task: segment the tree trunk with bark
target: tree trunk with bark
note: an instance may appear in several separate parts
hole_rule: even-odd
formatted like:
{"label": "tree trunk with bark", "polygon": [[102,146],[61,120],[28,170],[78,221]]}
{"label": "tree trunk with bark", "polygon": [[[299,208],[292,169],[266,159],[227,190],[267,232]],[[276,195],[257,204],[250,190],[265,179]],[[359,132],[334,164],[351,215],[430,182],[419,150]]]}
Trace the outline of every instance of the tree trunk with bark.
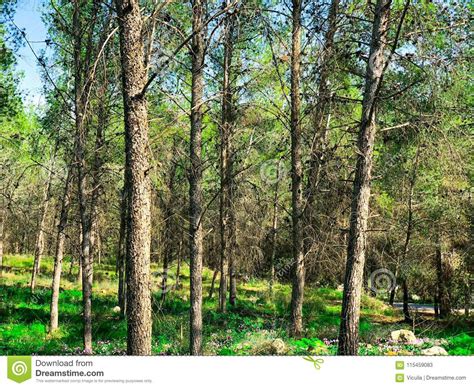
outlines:
{"label": "tree trunk with bark", "polygon": [[71,196],[72,167],[68,167],[68,170],[65,183],[61,206],[59,222],[57,228],[57,235],[55,251],[55,255],[53,275],[52,284],[51,288],[52,292],[50,308],[50,333],[54,332],[58,328],[59,312],[59,300],[60,284],[65,241],[66,237],[66,233],[65,233],[68,220],[68,213],[70,204]]}
{"label": "tree trunk with bark", "polygon": [[293,279],[291,305],[291,322],[290,335],[296,337],[302,336],[303,326],[303,318],[302,314],[304,293],[305,272],[303,238],[302,231],[303,190],[303,173],[301,155],[300,91],[301,62],[301,15],[302,7],[301,0],[293,0],[292,15],[292,38],[291,61],[291,120],[290,124],[291,136],[291,158],[292,170],[291,174],[292,182],[292,233],[293,255]]}
{"label": "tree trunk with bark", "polygon": [[126,232],[128,208],[128,191],[126,183],[124,179],[124,186],[122,190],[121,201],[120,222],[119,237],[117,251],[117,263],[116,263],[118,278],[118,305],[120,308],[121,317],[125,317],[126,311],[126,248],[127,233]]}
{"label": "tree trunk with bark", "polygon": [[99,260],[98,262],[100,265],[100,236],[99,213],[99,202],[102,191],[102,171],[104,163],[105,131],[108,125],[110,114],[107,104],[107,74],[102,74],[102,85],[99,86],[97,92],[98,103],[97,110],[97,120],[94,153],[94,157],[91,170],[92,186],[90,190],[90,200],[88,212],[89,232],[89,251],[89,261],[91,269],[96,258]]}
{"label": "tree trunk with bark", "polygon": [[391,0],[377,0],[370,47],[370,54],[366,73],[365,88],[362,106],[362,114],[357,145],[357,163],[352,197],[348,247],[339,338],[338,349],[338,355],[357,355],[358,349],[358,336],[363,273],[365,261],[366,239],[369,211],[370,189],[372,170],[372,158],[376,131],[375,122],[375,111],[386,62],[384,55],[388,31]]}
{"label": "tree trunk with bark", "polygon": [[190,352],[194,356],[202,353],[202,260],[203,250],[202,241],[203,237],[201,220],[202,212],[202,118],[203,91],[204,87],[203,74],[205,47],[204,28],[205,6],[206,0],[192,0],[192,26],[194,34],[192,40],[191,50],[192,60],[192,77],[191,108],[190,155],[189,190],[190,206],[189,210],[190,228],[189,234],[190,272]]}
{"label": "tree trunk with bark", "polygon": [[273,200],[272,226],[271,235],[271,246],[270,269],[269,292],[271,297],[273,294],[273,287],[275,280],[275,266],[277,243],[278,219],[278,211],[279,203],[278,205],[279,197],[279,182],[281,178],[280,174],[282,161],[280,159],[277,166],[277,175],[275,185]]}
{"label": "tree trunk with bark", "polygon": [[150,173],[148,134],[147,103],[144,88],[147,82],[147,73],[144,62],[144,48],[142,40],[143,23],[138,0],[116,0],[119,21],[123,95],[125,123],[126,162],[125,171],[127,175],[126,181],[129,185],[126,256],[127,302],[127,326],[128,330],[127,345],[127,354],[132,355],[151,355],[151,343],[152,327],[150,283],[151,206],[150,191]]}
{"label": "tree trunk with bark", "polygon": [[83,50],[84,22],[81,10],[85,5],[83,0],[74,0],[72,28],[73,29],[74,47],[74,96],[75,118],[75,163],[77,171],[79,210],[81,229],[80,255],[82,286],[83,308],[83,332],[84,354],[92,354],[92,289],[93,269],[91,259],[91,223],[90,214],[88,214],[88,192],[86,174],[86,159],[85,154],[87,130],[86,115],[88,93],[90,86],[90,81],[84,81],[88,73],[86,68],[90,58],[90,47],[84,57]]}
{"label": "tree trunk with bark", "polygon": [[43,255],[44,247],[44,239],[46,224],[47,217],[49,208],[49,203],[51,195],[51,190],[52,176],[54,163],[53,163],[49,170],[46,184],[43,195],[42,204],[40,212],[40,218],[38,224],[38,229],[36,237],[34,254],[34,258],[32,274],[30,288],[32,293],[34,293],[36,285],[36,279],[40,272],[41,260]]}
{"label": "tree trunk with bark", "polygon": [[[389,305],[393,307],[394,303],[395,296],[398,288],[398,284],[396,285],[395,285],[393,289],[390,290],[389,295]],[[396,270],[394,274],[394,276],[397,280],[398,276],[398,270]]]}
{"label": "tree trunk with bark", "polygon": [[180,276],[181,264],[181,258],[183,243],[183,238],[182,233],[179,240],[177,255],[176,277],[175,284],[175,289],[177,290],[181,288]]}
{"label": "tree trunk with bark", "polygon": [[412,323],[412,320],[410,316],[409,306],[408,302],[409,298],[408,288],[407,279],[403,278],[402,282],[403,298],[403,307],[404,321],[407,323]]}
{"label": "tree trunk with bark", "polygon": [[[76,276],[76,280],[81,290],[82,290],[82,260],[81,256],[82,236],[82,227],[81,230],[79,237],[79,243],[77,257],[77,261],[78,271]],[[75,261],[71,261],[71,267],[72,267]]]}
{"label": "tree trunk with bark", "polygon": [[464,314],[465,318],[469,318],[470,313],[471,299],[472,299],[470,287],[469,283],[469,279],[467,279],[465,284],[464,285]]}
{"label": "tree trunk with bark", "polygon": [[[237,296],[237,285],[236,262],[237,243],[236,228],[236,223],[235,212],[233,207],[234,189],[234,182],[232,182],[231,187],[231,197],[229,225],[229,243],[230,245],[229,250],[230,254],[229,261],[229,304],[234,307],[236,302]],[[231,164],[232,162],[232,156],[231,158]],[[232,172],[234,170],[231,168]]]}
{"label": "tree trunk with bark", "polygon": [[435,318],[439,318],[439,309],[438,296],[438,291],[436,290],[434,297],[434,308]]}
{"label": "tree trunk with bark", "polygon": [[210,300],[213,296],[215,287],[215,282],[217,278],[218,273],[219,275],[219,270],[217,269],[215,269],[213,273],[213,275],[209,292],[208,297]]}
{"label": "tree trunk with bark", "polygon": [[[409,188],[407,205],[408,211],[407,227],[405,239],[401,257],[401,263],[405,264],[406,260],[409,250],[409,246],[413,230],[414,223],[413,222],[413,202],[414,192],[417,174],[419,155],[420,150],[418,146],[416,152],[412,170],[411,176],[409,180]],[[409,323],[411,319],[409,311],[408,300],[409,296],[408,294],[407,275],[402,273],[403,300],[403,304],[404,320]]]}
{"label": "tree trunk with bark", "polygon": [[172,162],[168,179],[168,192],[167,194],[168,198],[165,204],[164,216],[165,216],[164,245],[163,266],[161,290],[161,302],[164,303],[166,299],[166,295],[168,291],[168,272],[169,266],[172,262],[173,258],[173,237],[174,219],[175,191],[175,180],[177,164],[173,161]]}
{"label": "tree trunk with bark", "polygon": [[447,271],[443,249],[443,243],[442,232],[438,231],[436,246],[436,252],[435,256],[436,260],[437,280],[437,287],[438,293],[437,297],[439,306],[439,317],[444,318],[448,317],[451,313],[451,307],[449,291],[448,286],[448,278],[445,271]]}
{"label": "tree trunk with bark", "polygon": [[[220,266],[219,311],[226,312],[227,294],[227,273],[231,279],[231,270],[229,267],[229,261],[232,256],[231,226],[232,210],[232,182],[233,178],[232,163],[232,153],[233,117],[232,63],[234,44],[234,14],[225,15],[224,28],[224,49],[223,70],[222,93],[222,116],[220,126],[220,205],[219,210],[220,232]],[[226,0],[224,4],[228,8],[230,1]]]}

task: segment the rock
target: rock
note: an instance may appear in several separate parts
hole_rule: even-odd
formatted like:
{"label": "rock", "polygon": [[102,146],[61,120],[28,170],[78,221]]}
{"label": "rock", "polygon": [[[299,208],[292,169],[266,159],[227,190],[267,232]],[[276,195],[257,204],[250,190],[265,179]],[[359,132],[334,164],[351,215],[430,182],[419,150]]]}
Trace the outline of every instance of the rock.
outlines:
{"label": "rock", "polygon": [[269,340],[264,342],[260,344],[254,349],[254,353],[258,355],[279,355],[286,354],[287,352],[287,347],[283,340],[279,339],[274,339],[276,340]]}
{"label": "rock", "polygon": [[121,309],[119,306],[115,306],[113,309],[113,312],[116,313],[120,313]]}
{"label": "rock", "polygon": [[391,339],[397,342],[401,342],[405,343],[412,344],[416,343],[416,337],[413,332],[409,330],[408,330],[403,329],[391,332]]}
{"label": "rock", "polygon": [[421,352],[421,354],[428,356],[446,356],[448,355],[447,351],[443,348],[439,346],[434,346],[428,349],[423,349]]}
{"label": "rock", "polygon": [[271,350],[274,352],[271,354],[276,354],[280,355],[281,354],[285,354],[287,351],[287,347],[283,340],[281,339],[275,339],[271,344]]}

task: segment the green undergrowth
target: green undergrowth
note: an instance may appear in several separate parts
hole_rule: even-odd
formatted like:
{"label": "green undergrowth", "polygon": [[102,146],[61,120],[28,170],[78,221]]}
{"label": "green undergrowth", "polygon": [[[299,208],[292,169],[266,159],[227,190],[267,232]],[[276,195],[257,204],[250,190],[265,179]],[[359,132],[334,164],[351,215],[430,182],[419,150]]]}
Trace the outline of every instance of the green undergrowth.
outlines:
{"label": "green undergrowth", "polygon": [[[304,338],[294,339],[288,337],[289,307],[292,288],[286,284],[275,284],[271,295],[266,281],[254,279],[239,285],[236,306],[227,305],[227,313],[218,313],[217,308],[217,281],[214,295],[209,296],[213,271],[206,268],[203,273],[203,350],[205,355],[256,355],[275,354],[298,355],[308,354],[327,355],[336,354],[342,292],[334,289],[306,287],[304,308],[305,328]],[[49,289],[53,263],[51,258],[43,258],[37,289],[32,296],[29,287],[32,260],[31,256],[8,256],[4,258],[5,269],[0,287],[0,354],[60,354],[65,355],[82,353],[82,324],[81,307],[82,297],[75,268],[69,273],[70,259],[65,259],[60,298],[60,329],[52,334],[48,333],[49,309],[51,294]],[[459,355],[474,354],[472,321],[445,322],[441,326],[432,321],[416,328],[424,340],[415,345],[399,345],[390,342],[390,332],[402,328],[413,329],[400,322],[402,317],[398,311],[389,307],[382,301],[364,294],[362,301],[360,328],[360,354],[366,355],[399,354],[420,354],[422,350],[437,343],[437,339],[443,338],[443,346],[450,354]],[[160,269],[156,264],[152,264],[153,304],[153,328],[152,351],[158,355],[179,355],[188,353],[189,321],[189,268],[183,263],[179,287],[175,287],[175,267],[171,267],[169,278],[170,289],[163,304],[160,291],[161,277]],[[93,295],[93,334],[95,354],[108,355],[125,354],[127,326],[116,307],[117,283],[114,266],[110,263],[95,264]]]}

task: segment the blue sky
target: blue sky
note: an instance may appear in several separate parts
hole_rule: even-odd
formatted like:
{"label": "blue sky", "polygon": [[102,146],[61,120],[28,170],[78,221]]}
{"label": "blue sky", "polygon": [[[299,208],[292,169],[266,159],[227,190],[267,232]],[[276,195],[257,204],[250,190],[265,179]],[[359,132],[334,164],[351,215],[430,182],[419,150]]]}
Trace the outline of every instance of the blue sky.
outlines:
{"label": "blue sky", "polygon": [[[16,11],[14,19],[16,25],[20,28],[25,29],[26,35],[36,53],[38,53],[45,48],[44,40],[45,40],[47,31],[41,19],[41,9],[43,0],[18,0]],[[24,43],[16,54],[17,58],[17,69],[23,73],[23,77],[20,84],[20,88],[24,93],[26,102],[37,105],[42,103],[43,99],[42,94],[42,83],[40,73],[36,60],[30,48]],[[39,41],[43,43],[33,43]]]}

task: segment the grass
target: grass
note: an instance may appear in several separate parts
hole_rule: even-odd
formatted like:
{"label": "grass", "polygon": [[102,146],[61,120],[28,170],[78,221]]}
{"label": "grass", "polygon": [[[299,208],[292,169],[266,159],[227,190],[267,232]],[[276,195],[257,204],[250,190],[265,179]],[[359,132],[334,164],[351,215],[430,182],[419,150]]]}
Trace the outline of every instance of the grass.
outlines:
{"label": "grass", "polygon": [[[307,287],[304,306],[305,328],[304,338],[294,339],[288,337],[289,308],[291,289],[288,284],[275,284],[273,294],[269,294],[267,281],[253,279],[238,286],[238,299],[235,306],[229,306],[226,314],[217,313],[217,291],[211,299],[207,297],[211,285],[212,271],[205,268],[203,274],[203,350],[205,355],[320,354],[330,355],[336,354],[342,292],[334,289]],[[35,294],[31,295],[28,285],[32,263],[31,256],[5,256],[4,261],[5,268],[0,289],[0,355],[15,354],[68,355],[81,353],[82,343],[81,291],[75,271],[68,275],[69,263],[65,262],[60,298],[60,329],[52,335],[48,333],[50,286],[53,263],[52,258],[44,258]],[[457,355],[474,354],[472,322],[458,317],[453,320],[440,322],[428,319],[420,323],[415,329],[417,336],[424,338],[416,345],[402,345],[390,342],[390,332],[402,328],[413,329],[400,322],[402,318],[400,312],[389,307],[383,301],[364,294],[362,299],[360,329],[360,355],[407,354],[420,354],[423,349],[441,343],[450,354]],[[152,263],[153,327],[152,350],[154,354],[165,355],[188,354],[189,288],[189,267],[182,265],[181,288],[169,291],[165,304],[160,303],[160,268]],[[95,354],[110,355],[126,354],[126,323],[115,310],[117,282],[113,264],[95,264],[93,295],[93,334]],[[169,283],[174,284],[174,276],[169,276]],[[172,267],[169,273],[174,275],[176,268]]]}

